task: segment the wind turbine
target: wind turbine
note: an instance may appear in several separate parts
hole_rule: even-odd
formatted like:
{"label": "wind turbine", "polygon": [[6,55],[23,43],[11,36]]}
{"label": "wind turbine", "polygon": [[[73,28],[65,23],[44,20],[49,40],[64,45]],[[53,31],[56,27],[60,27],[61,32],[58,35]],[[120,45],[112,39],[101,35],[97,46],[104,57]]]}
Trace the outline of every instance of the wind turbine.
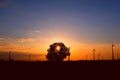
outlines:
{"label": "wind turbine", "polygon": [[95,49],[93,49],[93,60],[95,60]]}
{"label": "wind turbine", "polygon": [[[113,40],[112,42],[112,60],[114,60],[114,48],[116,45],[114,44],[119,44],[120,42],[113,43]],[[117,54],[117,59],[118,57],[118,52]]]}
{"label": "wind turbine", "polygon": [[115,46],[113,42],[112,43],[112,60],[114,60],[114,46]]}
{"label": "wind turbine", "polygon": [[9,61],[11,61],[11,53],[13,52],[9,51]]}

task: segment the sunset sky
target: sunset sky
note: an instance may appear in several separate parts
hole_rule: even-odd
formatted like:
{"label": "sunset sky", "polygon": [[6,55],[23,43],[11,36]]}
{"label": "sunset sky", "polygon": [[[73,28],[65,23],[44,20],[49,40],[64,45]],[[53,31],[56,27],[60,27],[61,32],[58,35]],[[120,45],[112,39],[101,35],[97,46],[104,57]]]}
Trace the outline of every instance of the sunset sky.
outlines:
{"label": "sunset sky", "polygon": [[49,47],[49,45],[55,42],[63,42],[68,47],[70,47],[71,57],[72,60],[77,60],[86,59],[86,56],[88,56],[88,59],[92,60],[92,50],[96,48],[96,58],[98,58],[99,54],[101,59],[111,59],[111,45],[113,40],[115,44],[114,50],[115,52],[115,57],[119,56],[120,58],[120,0],[0,0],[0,53],[0,59],[5,59],[7,55],[6,55],[9,51],[13,51],[13,56],[19,55],[18,56],[13,58],[16,59],[22,59],[21,55],[25,55],[30,54],[36,55],[40,54],[40,56],[35,57],[36,61],[37,59],[41,60],[45,60],[45,55],[47,54],[47,50]]}

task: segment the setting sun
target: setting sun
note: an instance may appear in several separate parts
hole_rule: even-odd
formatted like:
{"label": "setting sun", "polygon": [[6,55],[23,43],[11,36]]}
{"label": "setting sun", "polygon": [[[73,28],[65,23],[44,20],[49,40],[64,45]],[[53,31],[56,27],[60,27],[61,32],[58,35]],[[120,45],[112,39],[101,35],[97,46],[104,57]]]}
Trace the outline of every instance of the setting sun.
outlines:
{"label": "setting sun", "polygon": [[60,46],[57,46],[56,49],[58,51],[60,51]]}

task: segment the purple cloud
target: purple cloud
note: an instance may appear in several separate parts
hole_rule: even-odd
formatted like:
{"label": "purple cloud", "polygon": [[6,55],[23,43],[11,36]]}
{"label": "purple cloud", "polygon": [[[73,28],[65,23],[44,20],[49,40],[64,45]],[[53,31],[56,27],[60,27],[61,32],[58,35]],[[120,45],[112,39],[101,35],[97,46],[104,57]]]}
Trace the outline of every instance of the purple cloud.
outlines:
{"label": "purple cloud", "polygon": [[7,3],[8,0],[0,0],[0,7],[4,7],[8,5],[8,1]]}

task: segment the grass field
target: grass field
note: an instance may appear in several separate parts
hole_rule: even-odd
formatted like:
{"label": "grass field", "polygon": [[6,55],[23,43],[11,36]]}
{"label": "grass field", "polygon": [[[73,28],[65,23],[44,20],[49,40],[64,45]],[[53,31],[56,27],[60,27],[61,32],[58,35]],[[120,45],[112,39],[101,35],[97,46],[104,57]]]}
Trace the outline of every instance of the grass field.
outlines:
{"label": "grass field", "polygon": [[[114,76],[118,76],[119,78],[118,74],[119,76],[120,66],[120,60],[116,60],[112,61],[108,60],[104,60],[100,61],[68,61],[58,62],[42,61],[33,62],[25,61],[0,61],[0,72],[2,75],[0,76],[10,76],[10,78],[16,79],[16,77],[21,79],[26,78],[28,79],[32,77],[33,78],[41,79],[45,79],[45,80],[49,78],[50,78],[50,80],[55,78],[53,77],[58,77],[58,79],[61,78],[59,79],[67,78],[65,79],[70,78],[86,79],[88,78],[92,79],[93,78],[94,80],[94,76],[100,78],[110,78],[110,77],[114,78]],[[9,77],[5,77],[3,78],[7,78]]]}

